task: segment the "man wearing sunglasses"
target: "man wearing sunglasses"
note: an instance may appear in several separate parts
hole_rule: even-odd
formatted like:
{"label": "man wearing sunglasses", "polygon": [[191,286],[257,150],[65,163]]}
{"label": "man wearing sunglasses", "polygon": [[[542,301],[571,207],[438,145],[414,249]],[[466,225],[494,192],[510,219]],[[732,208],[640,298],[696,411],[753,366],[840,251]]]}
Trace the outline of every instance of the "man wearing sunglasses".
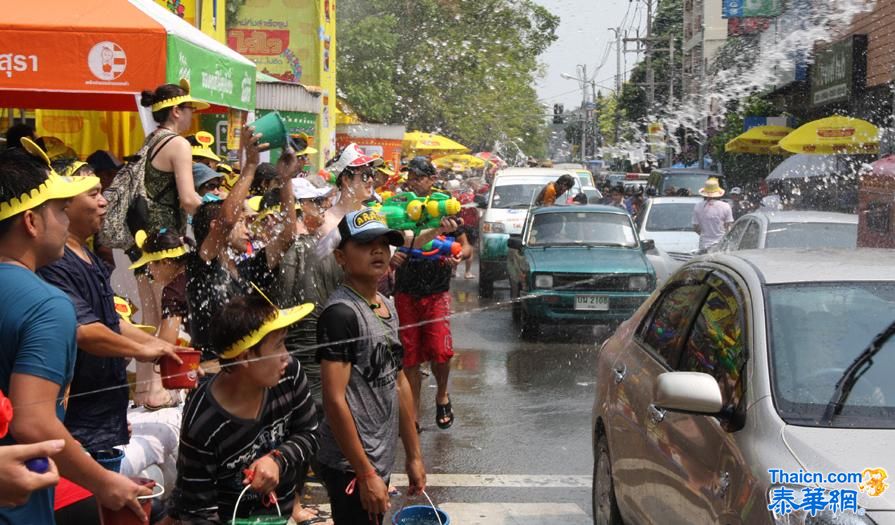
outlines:
{"label": "man wearing sunglasses", "polygon": [[352,143],[345,147],[334,163],[329,167],[329,171],[336,177],[335,185],[339,192],[338,201],[325,214],[324,223],[318,232],[318,238],[322,239],[335,229],[338,224],[347,213],[363,208],[365,203],[372,199],[374,180],[374,169],[383,163],[382,158],[376,158],[366,154],[357,144]]}

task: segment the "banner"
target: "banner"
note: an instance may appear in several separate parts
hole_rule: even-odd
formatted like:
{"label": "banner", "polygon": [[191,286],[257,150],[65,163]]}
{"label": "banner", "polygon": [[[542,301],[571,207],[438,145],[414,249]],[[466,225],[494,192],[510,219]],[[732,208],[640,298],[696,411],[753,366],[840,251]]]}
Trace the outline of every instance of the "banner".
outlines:
{"label": "banner", "polygon": [[59,139],[74,150],[80,158],[84,159],[96,150],[109,150],[120,159],[137,152],[143,144],[144,135],[138,114],[134,112],[86,111],[36,110],[35,115],[35,127],[37,136],[51,136]]}
{"label": "banner", "polygon": [[211,52],[174,35],[168,35],[167,64],[166,79],[175,85],[181,77],[191,80],[191,96],[216,104],[239,109],[250,110],[255,106],[255,69],[248,65]]}
{"label": "banner", "polygon": [[846,39],[835,43],[825,49],[816,52],[815,61],[811,68],[811,101],[813,106],[818,106],[834,102],[849,101],[855,93],[863,90],[866,83],[867,41],[867,35],[853,35]]}
{"label": "banner", "polygon": [[318,25],[317,2],[306,0],[247,0],[240,9],[238,18],[227,32],[227,45],[256,63],[259,71],[285,81],[320,86],[320,78],[318,48]]}

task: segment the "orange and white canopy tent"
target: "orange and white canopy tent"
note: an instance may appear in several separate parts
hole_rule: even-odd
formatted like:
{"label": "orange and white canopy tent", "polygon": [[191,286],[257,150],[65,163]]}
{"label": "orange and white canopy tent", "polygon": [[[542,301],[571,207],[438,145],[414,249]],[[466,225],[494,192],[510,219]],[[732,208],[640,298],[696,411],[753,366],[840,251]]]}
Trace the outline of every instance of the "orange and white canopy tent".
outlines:
{"label": "orange and white canopy tent", "polygon": [[191,96],[216,106],[249,110],[254,109],[256,68],[254,63],[203,33],[152,0],[32,0],[23,2],[4,2],[0,19],[0,107],[54,109],[132,111],[137,110],[136,96],[143,90],[151,90],[163,83],[177,83],[181,77],[191,81]]}

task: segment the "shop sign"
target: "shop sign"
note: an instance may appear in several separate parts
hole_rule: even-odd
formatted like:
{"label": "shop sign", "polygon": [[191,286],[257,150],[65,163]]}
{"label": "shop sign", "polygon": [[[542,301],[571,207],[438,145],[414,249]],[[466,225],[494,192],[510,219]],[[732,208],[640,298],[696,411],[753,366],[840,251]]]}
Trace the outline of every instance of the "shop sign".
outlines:
{"label": "shop sign", "polygon": [[867,41],[866,35],[854,35],[848,39],[835,43],[827,48],[816,53],[814,63],[811,69],[811,99],[813,107],[831,103],[850,100],[855,93],[863,90],[866,80],[866,63]]}
{"label": "shop sign", "polygon": [[781,0],[722,0],[722,18],[739,18],[762,17],[775,17],[781,15]]}

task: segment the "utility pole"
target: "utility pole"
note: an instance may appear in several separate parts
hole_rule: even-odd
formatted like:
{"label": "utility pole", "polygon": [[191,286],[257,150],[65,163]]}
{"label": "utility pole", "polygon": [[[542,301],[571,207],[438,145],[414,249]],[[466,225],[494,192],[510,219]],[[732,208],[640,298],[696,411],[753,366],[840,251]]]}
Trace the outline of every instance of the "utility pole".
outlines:
{"label": "utility pole", "polygon": [[645,0],[647,7],[647,20],[645,45],[646,49],[647,72],[648,96],[648,106],[651,111],[655,102],[655,76],[652,64],[652,34],[651,30],[652,22],[652,16],[653,0]]}
{"label": "utility pole", "polygon": [[617,144],[619,140],[619,113],[618,108],[619,100],[621,96],[623,71],[622,70],[622,42],[621,27],[617,28],[610,28],[608,29],[614,32],[616,41],[616,60],[615,93],[615,99],[614,126],[614,143]]}

